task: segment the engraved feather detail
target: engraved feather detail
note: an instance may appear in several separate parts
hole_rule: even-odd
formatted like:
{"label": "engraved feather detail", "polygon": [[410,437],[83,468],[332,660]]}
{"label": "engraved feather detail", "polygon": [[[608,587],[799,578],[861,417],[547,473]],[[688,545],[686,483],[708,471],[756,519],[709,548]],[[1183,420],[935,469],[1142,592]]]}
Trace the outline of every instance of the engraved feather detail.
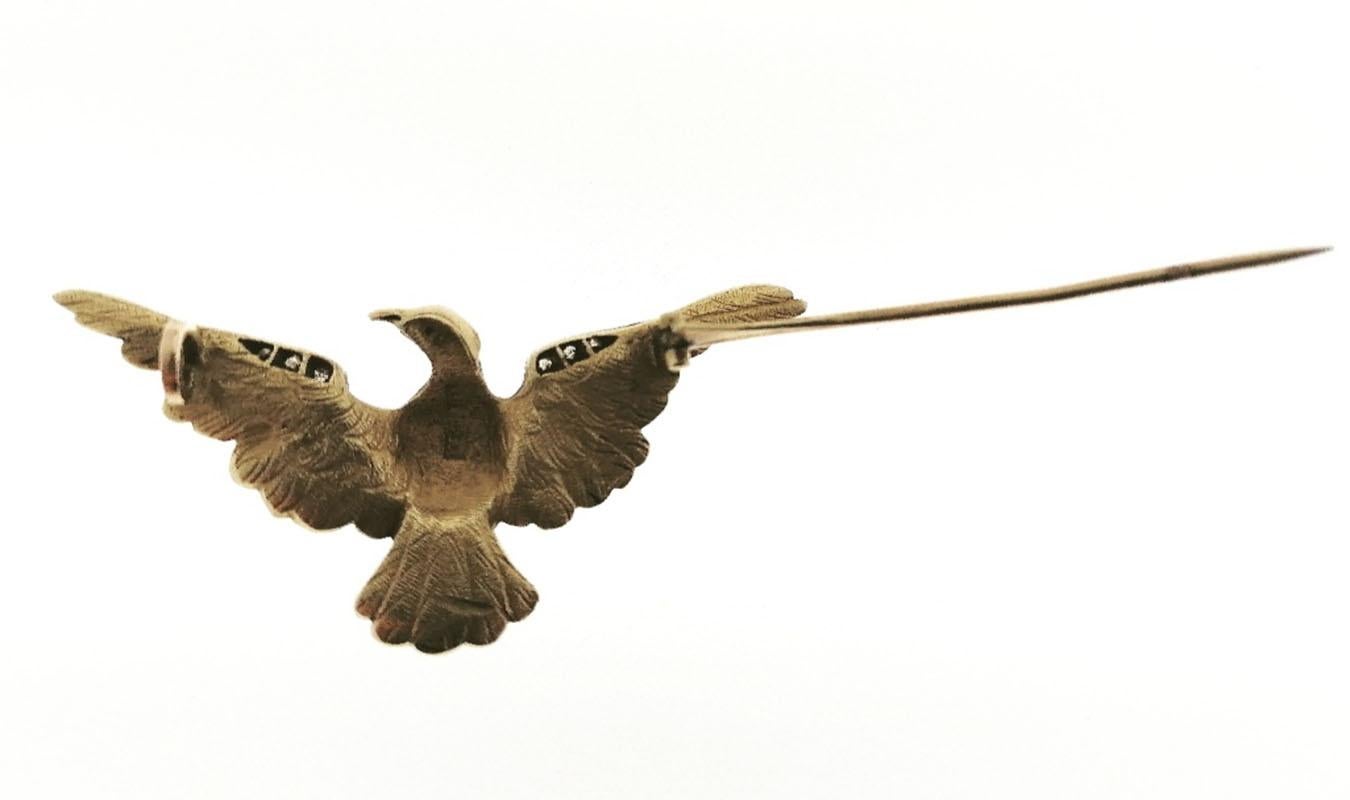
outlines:
{"label": "engraved feather detail", "polygon": [[792,292],[786,288],[770,285],[749,285],[717,293],[685,306],[678,314],[682,320],[710,324],[748,323],[795,317],[803,313],[806,308],[805,302],[794,297]]}
{"label": "engraved feather detail", "polygon": [[765,285],[743,286],[703,298],[657,320],[582,336],[570,341],[602,343],[587,358],[562,367],[529,369],[522,389],[501,404],[513,438],[508,472],[514,479],[494,501],[492,519],[515,525],[535,524],[546,529],[566,524],[577,507],[591,507],[604,501],[613,490],[627,484],[648,453],[649,444],[641,430],[663,411],[679,376],[667,367],[666,351],[677,345],[678,336],[672,327],[687,321],[727,323],[782,319],[802,314],[806,305],[785,288]]}
{"label": "engraved feather detail", "polygon": [[79,323],[98,331],[123,340],[122,352],[125,359],[136,366],[148,369],[157,369],[161,332],[170,318],[151,310],[113,297],[83,290],[70,290],[53,295],[56,301],[74,313]]}
{"label": "engraved feather detail", "polygon": [[663,410],[678,377],[657,361],[652,329],[645,326],[623,332],[616,343],[599,355],[560,373],[547,376],[505,403],[507,418],[515,423],[512,449],[514,484],[493,509],[497,518],[515,526],[533,523],[548,529],[566,524],[575,508],[599,505],[613,489],[624,486],[647,456],[648,442],[640,430]]}
{"label": "engraved feather detail", "polygon": [[218,439],[236,441],[230,469],[239,482],[259,490],[273,513],[290,516],[315,530],[334,529],[357,520],[370,503],[397,497],[402,484],[390,453],[392,414],[368,407],[349,394],[344,373],[336,368],[326,381],[314,380],[297,371],[263,362],[232,333],[202,328],[200,363],[187,368],[193,379],[193,392],[184,405],[165,405],[165,413],[172,419],[190,422],[200,432]]}
{"label": "engraved feather detail", "polygon": [[356,605],[358,613],[371,619],[376,637],[391,644],[410,642],[423,652],[442,652],[464,643],[486,644],[498,639],[508,622],[523,620],[535,606],[538,594],[503,554],[485,517],[438,518],[413,509],[408,513],[391,550],[362,591]]}

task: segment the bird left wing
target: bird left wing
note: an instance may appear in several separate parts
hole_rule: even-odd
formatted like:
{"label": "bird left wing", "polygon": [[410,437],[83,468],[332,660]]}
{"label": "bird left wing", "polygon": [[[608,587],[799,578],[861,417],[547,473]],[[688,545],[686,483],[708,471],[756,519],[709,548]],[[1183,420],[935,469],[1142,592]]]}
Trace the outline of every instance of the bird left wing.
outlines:
{"label": "bird left wing", "polygon": [[112,297],[82,290],[59,292],[53,298],[74,313],[79,323],[100,332],[123,340],[122,352],[125,359],[134,365],[147,369],[157,369],[159,348],[162,332],[169,318],[152,310]]}
{"label": "bird left wing", "polygon": [[568,522],[575,508],[598,505],[616,488],[626,485],[647,454],[649,444],[640,430],[659,415],[678,379],[677,366],[690,353],[680,352],[673,362],[669,353],[683,349],[679,326],[692,322],[716,326],[791,318],[803,312],[806,305],[781,286],[743,286],[701,299],[655,321],[595,332],[556,344],[537,353],[527,367],[525,382],[515,395],[501,403],[510,436],[509,477],[491,509],[493,521],[553,528]]}
{"label": "bird left wing", "polygon": [[139,366],[160,368],[168,395],[163,410],[173,420],[190,422],[196,430],[216,439],[236,441],[231,471],[242,484],[259,490],[274,513],[290,516],[314,529],[332,529],[353,522],[371,536],[393,536],[403,516],[403,481],[392,456],[392,413],[363,403],[350,393],[345,373],[329,359],[297,349],[217,329],[190,326],[128,302],[90,292],[78,291],[57,294],[55,300],[75,312],[78,321],[98,331],[123,338],[127,358]]}

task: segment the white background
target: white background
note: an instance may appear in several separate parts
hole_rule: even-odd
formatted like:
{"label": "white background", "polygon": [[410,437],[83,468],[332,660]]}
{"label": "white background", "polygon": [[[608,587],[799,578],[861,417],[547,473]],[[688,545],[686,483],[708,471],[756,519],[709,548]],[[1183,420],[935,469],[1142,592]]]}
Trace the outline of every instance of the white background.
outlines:
{"label": "white background", "polygon": [[0,17],[0,260],[7,358],[0,715],[0,794],[9,797],[495,797],[1326,798],[1350,795],[1350,532],[1345,251],[1277,267],[1048,306],[724,345],[693,364],[650,434],[652,455],[630,486],[559,531],[502,528],[504,546],[542,594],[537,611],[494,644],[433,657],[376,642],[351,604],[388,545],[348,531],[316,534],[275,518],[227,476],[228,447],[161,419],[156,376],[121,363],[115,343],[77,327],[48,295],[73,286],[110,292],[187,319],[307,346],[342,363],[363,400],[399,406],[425,379],[424,358],[391,328],[364,320],[374,307],[445,303],[476,324],[489,385],[510,394],[533,347],[563,336],[649,317],[738,282],[781,282],[825,312],[1045,285],[1255,249],[1349,243],[1345,23],[1339,3],[724,3],[327,3],[48,2],[7,5]]}

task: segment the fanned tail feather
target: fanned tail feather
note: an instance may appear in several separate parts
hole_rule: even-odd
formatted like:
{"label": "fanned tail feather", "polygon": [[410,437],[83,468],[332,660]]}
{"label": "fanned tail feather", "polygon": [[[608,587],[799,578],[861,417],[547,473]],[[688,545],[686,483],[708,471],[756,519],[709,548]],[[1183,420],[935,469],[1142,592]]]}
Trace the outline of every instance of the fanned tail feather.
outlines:
{"label": "fanned tail feather", "polygon": [[483,645],[498,639],[508,622],[519,621],[529,614],[537,601],[537,592],[506,558],[485,519],[441,519],[410,509],[389,553],[358,598],[357,612],[373,620],[375,636],[391,645],[410,642],[423,652],[443,652],[464,643]]}

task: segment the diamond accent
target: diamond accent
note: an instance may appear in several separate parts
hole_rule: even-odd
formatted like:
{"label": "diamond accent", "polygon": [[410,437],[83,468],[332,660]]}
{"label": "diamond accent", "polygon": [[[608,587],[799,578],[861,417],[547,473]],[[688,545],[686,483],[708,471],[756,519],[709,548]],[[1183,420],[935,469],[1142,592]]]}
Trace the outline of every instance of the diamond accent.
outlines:
{"label": "diamond accent", "polygon": [[293,354],[286,359],[284,363],[287,369],[298,370],[301,364],[301,357]]}
{"label": "diamond accent", "polygon": [[538,361],[538,368],[541,370],[546,370],[550,368],[553,363],[551,359],[545,358],[540,358]]}
{"label": "diamond accent", "polygon": [[272,353],[272,347],[264,347],[259,350],[257,356],[262,359],[266,359],[270,357]]}
{"label": "diamond accent", "polygon": [[577,350],[574,345],[568,345],[562,348],[562,353],[565,359],[572,360],[576,357]]}
{"label": "diamond accent", "polygon": [[313,374],[314,378],[322,382],[328,381],[331,376],[328,371],[321,369],[316,369]]}

